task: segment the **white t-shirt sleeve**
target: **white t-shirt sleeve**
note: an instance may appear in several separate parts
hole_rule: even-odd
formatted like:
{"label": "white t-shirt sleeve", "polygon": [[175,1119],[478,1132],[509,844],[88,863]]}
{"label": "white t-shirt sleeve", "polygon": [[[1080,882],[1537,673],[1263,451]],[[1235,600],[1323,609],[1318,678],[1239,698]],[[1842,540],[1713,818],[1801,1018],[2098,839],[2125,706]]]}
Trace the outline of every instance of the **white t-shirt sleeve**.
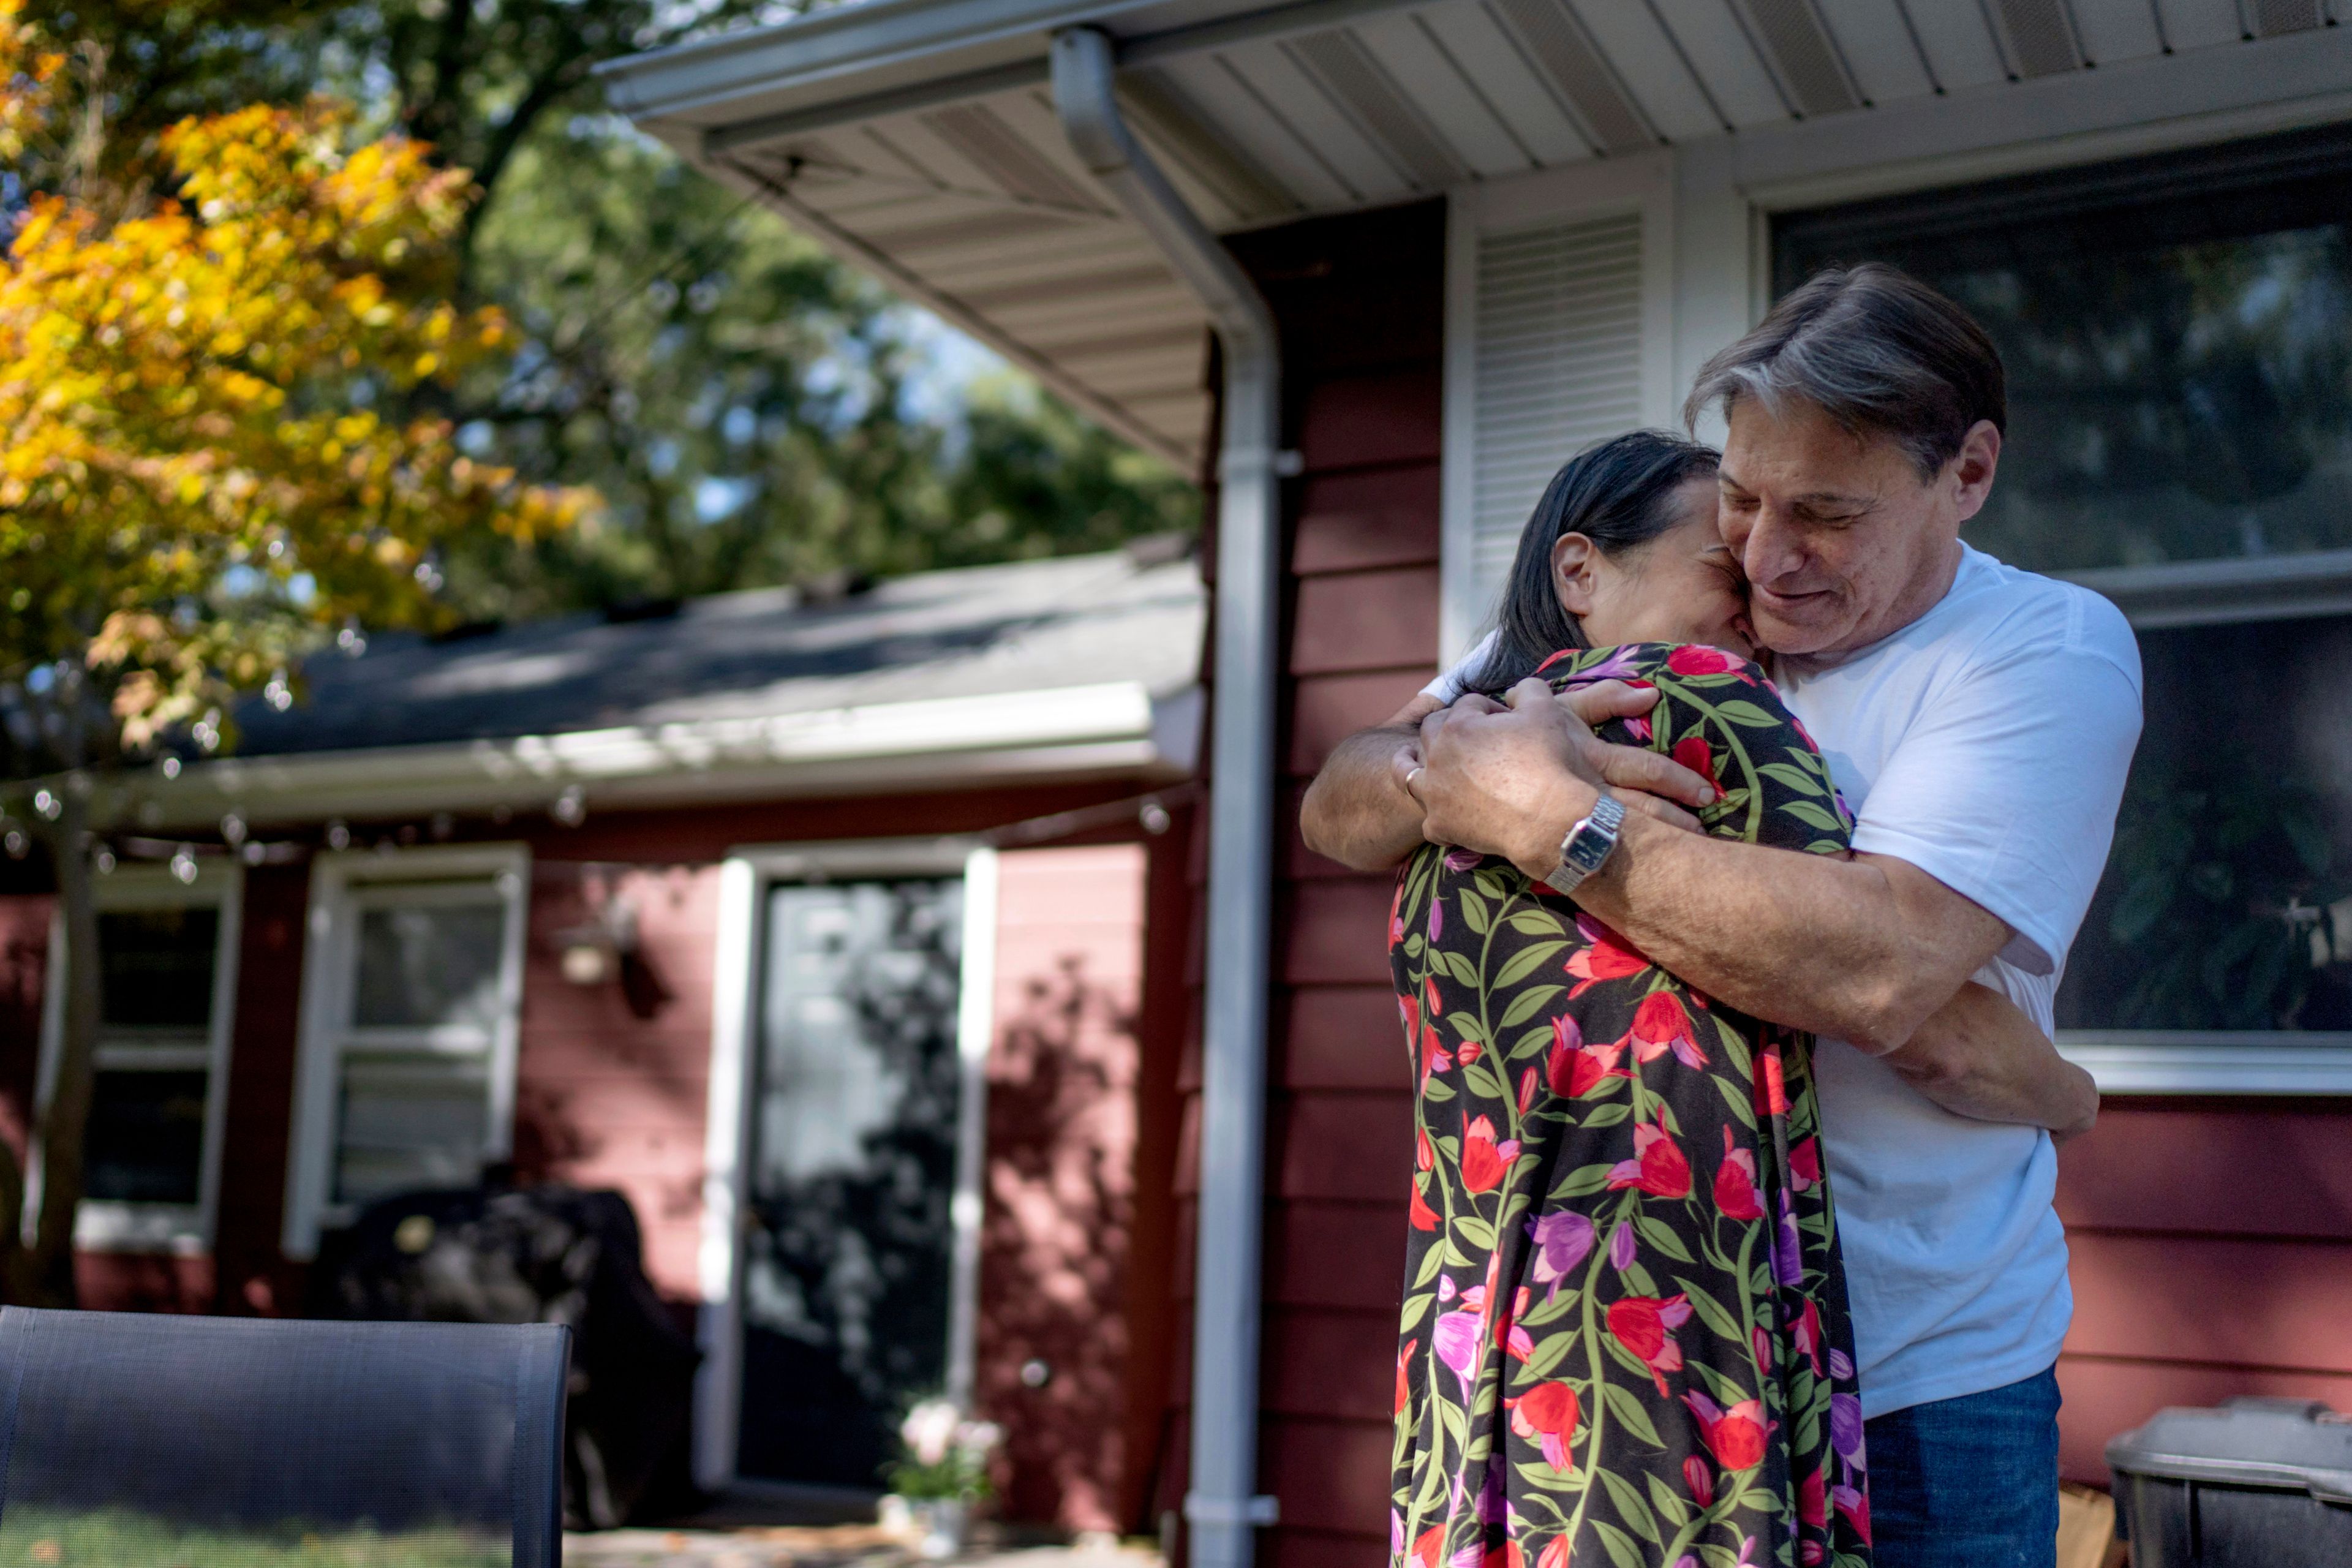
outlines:
{"label": "white t-shirt sleeve", "polygon": [[1422,689],[1422,694],[1449,705],[1468,691],[1468,678],[1482,667],[1494,647],[1499,635],[1498,631],[1489,631],[1466,655]]}
{"label": "white t-shirt sleeve", "polygon": [[2048,624],[2004,643],[1997,637],[1910,727],[1868,792],[1852,840],[1856,850],[1901,858],[1993,912],[2015,932],[2000,957],[2030,974],[2051,974],[2082,921],[2104,868],[2126,776],[2141,727],[2141,674],[2136,642],[2121,614],[2103,599],[2077,590],[2047,615]]}

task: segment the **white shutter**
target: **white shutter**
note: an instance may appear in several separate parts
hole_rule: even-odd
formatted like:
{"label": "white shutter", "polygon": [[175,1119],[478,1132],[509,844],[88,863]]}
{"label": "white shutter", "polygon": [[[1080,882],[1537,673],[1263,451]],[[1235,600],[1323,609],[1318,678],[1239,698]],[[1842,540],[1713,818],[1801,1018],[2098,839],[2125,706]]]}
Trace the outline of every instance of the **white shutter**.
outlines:
{"label": "white shutter", "polygon": [[1635,212],[1480,234],[1475,238],[1475,304],[1471,317],[1466,553],[1458,610],[1470,626],[1487,625],[1522,531],[1549,479],[1567,459],[1591,445],[1641,426],[1643,413],[1643,216]]}

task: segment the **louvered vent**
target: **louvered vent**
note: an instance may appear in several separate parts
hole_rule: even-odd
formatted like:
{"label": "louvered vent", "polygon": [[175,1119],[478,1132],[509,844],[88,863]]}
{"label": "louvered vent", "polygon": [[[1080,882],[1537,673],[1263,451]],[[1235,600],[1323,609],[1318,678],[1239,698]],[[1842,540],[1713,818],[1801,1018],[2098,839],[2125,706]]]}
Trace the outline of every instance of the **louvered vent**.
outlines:
{"label": "louvered vent", "polygon": [[1832,44],[1807,0],[1748,0],[1748,13],[1798,107],[1806,115],[1822,115],[1853,109],[1858,103]]}
{"label": "louvered vent", "polygon": [[1286,46],[1292,58],[1388,155],[1399,173],[1415,188],[1426,191],[1443,190],[1466,174],[1440,132],[1402,91],[1359,40],[1343,27],[1302,36]]}
{"label": "louvered vent", "polygon": [[1477,241],[1475,329],[1472,514],[1469,596],[1463,606],[1479,618],[1491,611],[1524,526],[1550,477],[1571,455],[1598,441],[1636,427],[1642,419],[1642,221],[1631,215],[1485,235]]}
{"label": "louvered vent", "polygon": [[921,117],[931,131],[1013,195],[1041,205],[1076,211],[1099,211],[1101,203],[1029,144],[1012,126],[986,106],[967,104],[940,110]]}
{"label": "louvered vent", "polygon": [[1601,151],[1625,154],[1656,144],[1599,52],[1590,43],[1579,20],[1564,8],[1564,0],[1495,0],[1495,4],[1518,35],[1528,55],[1539,64]]}
{"label": "louvered vent", "polygon": [[2314,29],[2325,25],[2319,0],[2252,0],[2249,7],[2257,35],[2265,37]]}
{"label": "louvered vent", "polygon": [[2014,67],[2021,77],[2031,79],[2080,69],[2081,58],[2070,19],[2061,0],[2000,0],[1999,10],[2005,29]]}

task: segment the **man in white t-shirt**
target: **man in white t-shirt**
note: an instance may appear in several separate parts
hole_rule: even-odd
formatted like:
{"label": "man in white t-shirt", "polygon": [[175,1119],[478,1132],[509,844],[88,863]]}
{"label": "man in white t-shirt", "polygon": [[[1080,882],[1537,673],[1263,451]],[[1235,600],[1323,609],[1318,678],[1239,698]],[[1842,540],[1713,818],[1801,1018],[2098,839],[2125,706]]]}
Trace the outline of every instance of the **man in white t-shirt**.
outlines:
{"label": "man in white t-shirt", "polygon": [[[1890,1056],[1961,994],[2001,995],[2049,1031],[2058,975],[2102,870],[2141,716],[2137,647],[2120,613],[2087,591],[2008,567],[1958,540],[1992,487],[2006,423],[2003,375],[1995,347],[1959,308],[1894,269],[1873,266],[1820,274],[1702,371],[1686,412],[1726,411],[1719,524],[1750,581],[1752,621],[1790,706],[1814,736],[1857,820],[1852,858],[1803,857],[1696,834],[1643,789],[1697,803],[1707,786],[1653,754],[1604,745],[1587,723],[1649,700],[1622,689],[1565,704],[1531,681],[1497,704],[1459,695],[1459,669],[1386,726],[1343,742],[1311,791],[1302,820],[1310,846],[1362,868],[1390,862],[1419,837],[1506,855],[1534,877],[1601,854],[1572,896],[1669,971],[1745,1011],[1815,1033],[1822,1116],[1853,1318],[1870,1453],[1872,1524],[1879,1568],[2044,1568],[2055,1560],[2056,1359],[2072,1312],[2048,1131],[1952,1114],[1920,1092],[1921,1066]],[[1932,1073],[2012,1075],[1979,1113],[2064,1127],[2060,1115],[1999,1108],[2067,1102],[2048,1068],[1969,1059],[1965,1031]],[[1633,806],[1612,834],[1597,805],[1614,784]]]}

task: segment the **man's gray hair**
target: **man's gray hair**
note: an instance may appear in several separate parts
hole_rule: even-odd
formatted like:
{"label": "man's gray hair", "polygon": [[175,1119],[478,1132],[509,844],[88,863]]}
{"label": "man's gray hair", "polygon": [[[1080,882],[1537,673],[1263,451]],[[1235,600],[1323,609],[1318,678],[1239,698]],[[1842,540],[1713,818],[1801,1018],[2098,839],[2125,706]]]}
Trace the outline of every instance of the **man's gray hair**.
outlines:
{"label": "man's gray hair", "polygon": [[1718,403],[1726,414],[1748,397],[1777,415],[1792,398],[1810,403],[1850,432],[1889,437],[1904,449],[1924,481],[1931,479],[1958,453],[1969,430],[1980,420],[2006,432],[2005,377],[1999,353],[1988,335],[1960,306],[1893,266],[1869,263],[1822,269],[1778,302],[1759,325],[1703,365],[1684,410],[1687,424]]}

